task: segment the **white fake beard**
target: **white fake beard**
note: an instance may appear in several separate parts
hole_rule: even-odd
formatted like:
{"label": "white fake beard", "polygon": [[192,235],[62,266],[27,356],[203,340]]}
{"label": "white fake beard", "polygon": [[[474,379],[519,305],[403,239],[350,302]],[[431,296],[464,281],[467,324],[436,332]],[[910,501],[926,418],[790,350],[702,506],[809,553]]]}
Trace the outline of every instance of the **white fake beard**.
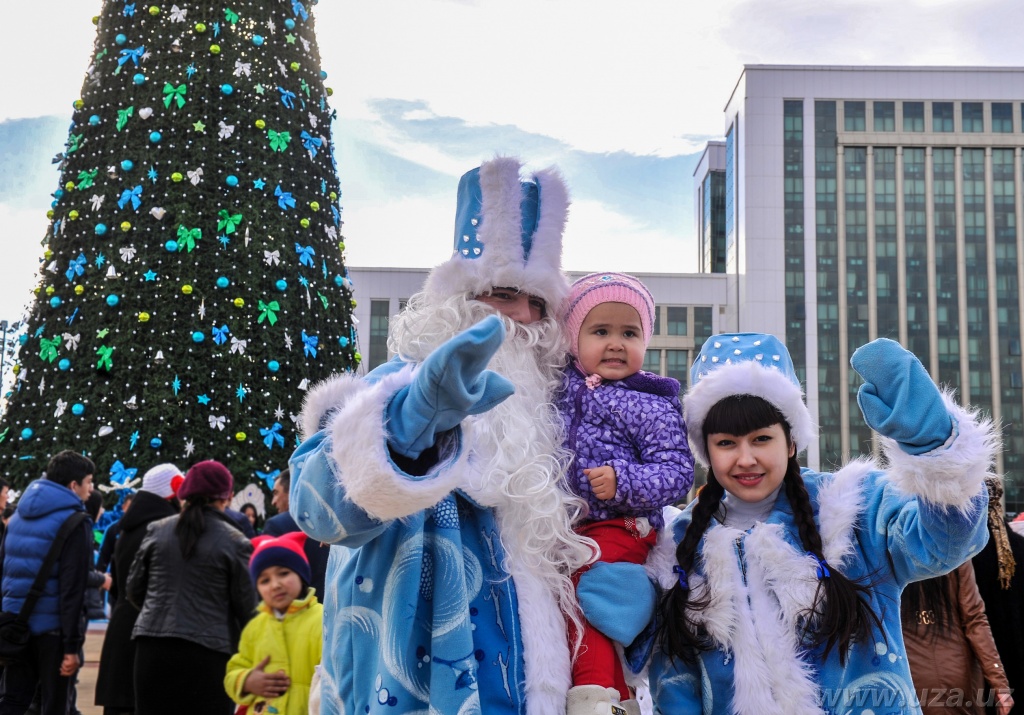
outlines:
{"label": "white fake beard", "polygon": [[[542,579],[568,618],[580,625],[577,601],[569,576],[591,561],[597,545],[574,532],[571,525],[585,512],[586,504],[568,490],[564,479],[571,455],[563,448],[564,426],[552,400],[559,386],[567,348],[556,321],[549,318],[524,326],[502,315],[507,337],[487,367],[512,381],[516,393],[486,413],[467,419],[465,426],[471,447],[472,481],[462,489],[479,504],[496,507],[502,543],[508,558]],[[443,342],[495,312],[483,303],[456,296],[432,305],[422,293],[410,299],[404,312],[392,319],[390,347],[405,360],[419,362]]]}

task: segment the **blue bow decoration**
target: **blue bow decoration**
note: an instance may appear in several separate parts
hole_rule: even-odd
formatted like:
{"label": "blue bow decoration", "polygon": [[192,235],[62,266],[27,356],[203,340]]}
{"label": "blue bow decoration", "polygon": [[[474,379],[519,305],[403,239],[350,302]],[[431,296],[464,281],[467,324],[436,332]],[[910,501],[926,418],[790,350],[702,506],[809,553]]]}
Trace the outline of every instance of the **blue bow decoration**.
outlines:
{"label": "blue bow decoration", "polygon": [[260,433],[264,438],[264,443],[268,449],[272,449],[274,442],[277,442],[278,446],[283,448],[285,444],[284,437],[279,433],[282,428],[282,424],[275,422],[271,428],[261,428]]}
{"label": "blue bow decoration", "polygon": [[111,486],[116,489],[131,488],[126,486],[129,481],[137,475],[137,468],[127,468],[120,460],[116,460],[110,469],[110,476]]}
{"label": "blue bow decoration", "polygon": [[135,15],[136,7],[135,3],[130,4],[126,4],[123,9],[123,16],[128,17],[132,17]]}
{"label": "blue bow decoration", "polygon": [[67,280],[72,281],[76,275],[80,276],[84,274],[84,266],[88,263],[84,255],[81,252],[78,258],[70,261],[68,270],[66,272]]}
{"label": "blue bow decoration", "polygon": [[134,210],[137,210],[141,204],[141,197],[143,189],[142,185],[138,185],[132,189],[125,189],[122,193],[118,201],[119,208],[124,209],[129,202],[131,203]]}
{"label": "blue bow decoration", "polygon": [[308,14],[300,0],[293,0],[292,5],[293,13],[304,21],[308,20]]}
{"label": "blue bow decoration", "polygon": [[275,189],[274,195],[278,198],[278,203],[281,209],[286,210],[290,208],[294,208],[296,206],[296,202],[291,193],[282,191],[279,184]]}
{"label": "blue bow decoration", "polygon": [[674,565],[672,571],[677,574],[679,584],[680,588],[688,590],[689,588],[687,576],[686,571],[681,567],[677,565]]}
{"label": "blue bow decoration", "polygon": [[144,45],[133,49],[125,49],[120,51],[120,56],[118,59],[118,65],[120,66],[124,65],[127,61],[131,60],[135,66],[138,66],[140,60],[145,51]]}
{"label": "blue bow decoration", "polygon": [[826,561],[824,558],[820,558],[815,554],[809,551],[806,553],[813,558],[817,562],[816,571],[816,577],[819,579],[830,577],[830,571]]}
{"label": "blue bow decoration", "polygon": [[317,354],[316,348],[318,343],[318,336],[308,336],[303,329],[301,336],[304,348],[305,355],[315,358]]}
{"label": "blue bow decoration", "polygon": [[216,344],[224,344],[227,340],[230,333],[229,327],[225,324],[219,328],[215,327],[212,329],[213,339]]}
{"label": "blue bow decoration", "polygon": [[294,101],[296,94],[280,86],[275,87],[280,94],[280,98],[284,106],[289,109],[294,109]]}
{"label": "blue bow decoration", "polygon": [[310,152],[313,158],[317,155],[318,148],[322,146],[323,142],[321,138],[314,137],[306,131],[302,131],[300,135],[303,146]]}
{"label": "blue bow decoration", "polygon": [[334,225],[339,227],[340,221],[340,211],[333,205],[330,206],[333,215]]}
{"label": "blue bow decoration", "polygon": [[266,473],[257,470],[256,475],[266,483],[268,489],[272,490],[277,477],[280,475],[281,471],[276,469]]}
{"label": "blue bow decoration", "polygon": [[300,263],[307,266],[312,267],[314,266],[313,256],[316,254],[312,246],[303,246],[296,242],[295,245],[295,250],[299,257]]}

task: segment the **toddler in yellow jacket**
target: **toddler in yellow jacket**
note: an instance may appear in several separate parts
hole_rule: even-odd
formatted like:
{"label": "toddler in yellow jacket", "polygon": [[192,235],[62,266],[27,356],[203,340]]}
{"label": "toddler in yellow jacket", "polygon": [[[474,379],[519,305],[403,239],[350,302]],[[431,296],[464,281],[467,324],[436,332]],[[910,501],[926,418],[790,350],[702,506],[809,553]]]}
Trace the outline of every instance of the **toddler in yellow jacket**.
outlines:
{"label": "toddler in yellow jacket", "polygon": [[310,567],[303,550],[306,534],[295,532],[276,537],[262,536],[252,539],[255,548],[250,561],[250,572],[262,600],[258,607],[258,613],[243,630],[238,651],[229,661],[224,681],[226,691],[237,704],[247,706],[248,715],[306,715],[308,708],[311,682],[322,653],[322,607],[309,583],[311,579]]}

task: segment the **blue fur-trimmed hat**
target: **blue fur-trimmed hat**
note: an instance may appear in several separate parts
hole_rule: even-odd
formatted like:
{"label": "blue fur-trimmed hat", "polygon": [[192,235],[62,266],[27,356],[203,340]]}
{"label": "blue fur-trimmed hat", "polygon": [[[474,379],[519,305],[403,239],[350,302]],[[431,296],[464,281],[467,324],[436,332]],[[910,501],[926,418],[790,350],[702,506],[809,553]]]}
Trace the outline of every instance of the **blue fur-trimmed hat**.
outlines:
{"label": "blue fur-trimmed hat", "polygon": [[450,259],[432,270],[425,284],[424,291],[440,299],[461,293],[473,296],[489,292],[494,287],[514,288],[544,300],[550,314],[558,310],[569,292],[569,285],[561,270],[562,239],[569,203],[567,190],[560,174],[553,168],[533,174],[529,182],[520,179],[521,161],[508,157],[497,157],[466,173],[459,182],[456,217],[454,250]]}
{"label": "blue fur-trimmed hat", "polygon": [[711,336],[703,345],[690,371],[690,387],[684,398],[684,415],[692,451],[705,467],[710,464],[703,435],[703,422],[709,410],[723,398],[740,395],[759,396],[779,409],[789,424],[798,452],[807,448],[819,434],[803,399],[803,392],[790,355],[784,344],[773,335],[760,333],[730,333]]}

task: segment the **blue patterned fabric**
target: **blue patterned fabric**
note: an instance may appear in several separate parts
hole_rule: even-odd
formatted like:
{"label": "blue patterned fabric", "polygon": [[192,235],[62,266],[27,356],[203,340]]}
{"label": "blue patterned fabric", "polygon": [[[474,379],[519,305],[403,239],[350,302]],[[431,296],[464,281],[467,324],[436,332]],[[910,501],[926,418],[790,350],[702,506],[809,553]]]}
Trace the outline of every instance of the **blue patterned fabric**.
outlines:
{"label": "blue patterned fabric", "polygon": [[431,508],[387,523],[373,519],[347,498],[327,456],[324,431],[306,440],[292,456],[291,510],[302,529],[316,539],[333,544],[326,577],[322,713],[388,713],[439,712],[525,713],[523,652],[515,586],[502,567],[504,556],[493,512],[455,491]]}

